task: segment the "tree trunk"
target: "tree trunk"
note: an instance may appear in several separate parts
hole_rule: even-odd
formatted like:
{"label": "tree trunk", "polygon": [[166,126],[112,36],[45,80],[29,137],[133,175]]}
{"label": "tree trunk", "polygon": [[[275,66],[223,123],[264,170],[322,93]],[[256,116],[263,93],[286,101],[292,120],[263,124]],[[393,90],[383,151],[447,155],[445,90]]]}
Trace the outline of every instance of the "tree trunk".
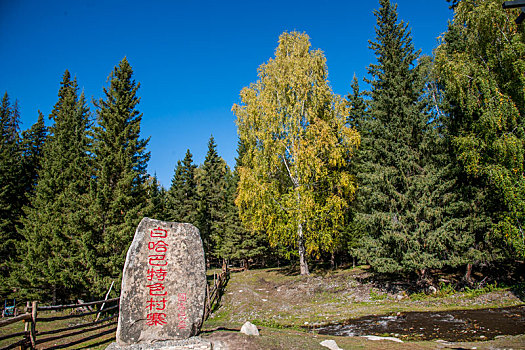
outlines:
{"label": "tree trunk", "polygon": [[469,284],[471,283],[472,264],[468,262],[466,272],[464,277],[465,281]]}
{"label": "tree trunk", "polygon": [[302,228],[302,223],[299,223],[298,228],[298,249],[300,261],[300,271],[301,275],[309,275],[308,262],[307,264],[306,257],[306,252],[304,244],[304,238]]}
{"label": "tree trunk", "polygon": [[335,255],[333,251],[331,254],[330,264],[331,262],[331,269],[334,270],[336,268],[335,263]]}
{"label": "tree trunk", "polygon": [[53,306],[57,305],[57,285],[55,284],[53,284],[52,289],[52,304]]}

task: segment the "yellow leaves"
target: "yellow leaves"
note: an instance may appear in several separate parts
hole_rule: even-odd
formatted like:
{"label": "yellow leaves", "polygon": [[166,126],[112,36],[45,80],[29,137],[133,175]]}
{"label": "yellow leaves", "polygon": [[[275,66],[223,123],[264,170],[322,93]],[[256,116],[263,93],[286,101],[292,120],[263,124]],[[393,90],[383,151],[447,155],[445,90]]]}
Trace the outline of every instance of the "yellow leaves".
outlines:
{"label": "yellow leaves", "polygon": [[311,50],[308,35],[294,32],[281,35],[274,57],[259,67],[258,74],[259,80],[241,91],[241,104],[236,104],[231,108],[237,117],[238,133],[247,150],[242,160],[244,166],[239,169],[240,179],[236,203],[239,207],[243,221],[254,230],[267,231],[271,241],[294,246],[296,242],[298,225],[303,224],[307,250],[313,254],[325,249],[330,249],[340,233],[345,213],[356,190],[355,180],[343,169],[361,142],[358,132],[345,126],[347,111],[343,99],[332,92],[327,80],[326,60],[321,50]]}

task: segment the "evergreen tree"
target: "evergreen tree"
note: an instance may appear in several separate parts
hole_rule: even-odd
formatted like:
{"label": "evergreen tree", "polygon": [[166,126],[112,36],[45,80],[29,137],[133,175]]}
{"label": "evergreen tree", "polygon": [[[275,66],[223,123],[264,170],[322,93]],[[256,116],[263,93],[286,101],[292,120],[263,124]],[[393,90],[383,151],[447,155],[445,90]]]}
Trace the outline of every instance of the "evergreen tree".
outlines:
{"label": "evergreen tree", "polygon": [[197,193],[197,185],[195,177],[195,171],[196,167],[193,163],[192,155],[188,149],[182,162],[178,161],[175,170],[174,176],[172,180],[172,184],[167,194],[167,214],[168,220],[172,221],[196,224],[198,223],[198,217],[199,199]]}
{"label": "evergreen tree", "polygon": [[227,179],[230,171],[225,161],[217,154],[215,139],[211,136],[208,143],[208,150],[202,168],[201,178],[199,184],[200,211],[198,224],[203,242],[208,264],[210,263],[212,257],[219,257],[218,250],[222,243],[224,235],[224,228],[226,216],[227,191]]}
{"label": "evergreen tree", "polygon": [[22,175],[19,132],[19,115],[17,103],[11,106],[8,95],[6,92],[2,99],[0,107],[0,282],[2,277],[7,277],[8,273],[8,261],[16,256],[16,250],[17,242],[20,238],[17,232],[25,196],[20,181],[20,176]]}
{"label": "evergreen tree", "polygon": [[40,110],[37,122],[29,129],[22,132],[22,143],[23,181],[25,187],[24,191],[26,195],[26,203],[31,198],[35,191],[38,180],[38,174],[40,171],[42,165],[43,149],[47,133],[47,129],[44,124],[44,117]]}
{"label": "evergreen tree", "polygon": [[443,266],[439,237],[435,237],[436,227],[435,208],[431,196],[435,191],[433,187],[437,177],[429,157],[433,150],[430,146],[435,135],[428,124],[429,116],[426,112],[423,96],[424,76],[423,65],[413,66],[420,55],[415,51],[406,23],[397,21],[397,5],[392,5],[389,0],[380,0],[380,9],[374,12],[377,18],[376,41],[370,41],[370,48],[376,53],[377,63],[369,65],[368,72],[373,78],[367,81],[372,85],[369,116],[356,124],[361,125],[363,141],[359,157],[358,180],[361,185],[358,194],[358,209],[356,227],[364,231],[361,255],[378,272],[418,272],[421,279],[429,268]]}
{"label": "evergreen tree", "polygon": [[24,257],[15,277],[19,281],[27,283],[30,287],[35,288],[40,297],[48,300],[52,298],[54,303],[58,298],[71,298],[82,293],[89,284],[87,271],[88,261],[84,243],[91,230],[88,220],[89,194],[89,180],[92,176],[89,159],[90,143],[88,132],[90,127],[89,114],[83,93],[79,97],[76,80],[71,80],[70,72],[66,71],[63,76],[57,102],[50,116],[53,121],[47,141],[44,145],[42,162],[35,194],[31,200],[30,206],[26,207],[26,216],[23,220],[23,227],[20,232],[26,238],[26,244],[19,254]]}
{"label": "evergreen tree", "polygon": [[143,116],[136,108],[140,100],[136,93],[140,86],[133,78],[133,69],[125,57],[108,77],[110,84],[108,89],[104,88],[105,99],[96,100],[98,126],[94,128],[94,156],[96,185],[93,192],[93,203],[94,223],[96,227],[96,248],[98,255],[97,263],[98,275],[104,279],[104,283],[99,283],[101,290],[107,289],[111,280],[117,280],[116,285],[119,285],[126,254],[137,226],[145,212],[147,202],[146,169],[150,154],[146,149],[149,139],[140,139],[140,124]]}
{"label": "evergreen tree", "polygon": [[229,261],[240,261],[243,267],[248,268],[250,260],[254,260],[268,253],[267,240],[265,236],[259,232],[251,232],[244,227],[240,219],[239,209],[235,204],[235,200],[237,196],[237,188],[239,180],[238,168],[241,166],[242,158],[246,150],[243,142],[239,140],[237,151],[238,155],[234,172],[226,175],[226,184],[224,208],[225,219],[220,244],[217,248],[217,255]]}
{"label": "evergreen tree", "polygon": [[363,123],[366,121],[367,111],[367,103],[364,97],[364,93],[360,89],[358,80],[356,76],[354,75],[351,86],[352,91],[347,97],[347,103],[349,108],[347,120],[347,124],[355,129],[361,133],[363,133],[367,130],[363,127]]}
{"label": "evergreen tree", "polygon": [[148,179],[148,203],[146,211],[146,216],[159,220],[167,220],[167,192],[164,187],[160,184],[156,175]]}
{"label": "evergreen tree", "polygon": [[[348,114],[347,123],[348,126],[356,129],[361,134],[361,143],[359,148],[352,159],[348,164],[348,171],[357,178],[362,171],[361,166],[364,162],[365,154],[370,150],[369,143],[370,141],[368,123],[370,122],[368,116],[368,104],[365,98],[365,94],[360,89],[357,77],[354,75],[351,85],[352,92],[347,95]],[[359,225],[358,221],[354,219],[356,211],[363,210],[363,208],[359,208],[360,200],[356,200],[352,202],[351,210],[347,214],[347,222],[349,223],[344,230],[341,238],[342,242],[339,249],[347,249],[352,258],[353,264],[355,265],[357,254],[362,241],[363,229]],[[357,191],[358,196],[361,192]]]}

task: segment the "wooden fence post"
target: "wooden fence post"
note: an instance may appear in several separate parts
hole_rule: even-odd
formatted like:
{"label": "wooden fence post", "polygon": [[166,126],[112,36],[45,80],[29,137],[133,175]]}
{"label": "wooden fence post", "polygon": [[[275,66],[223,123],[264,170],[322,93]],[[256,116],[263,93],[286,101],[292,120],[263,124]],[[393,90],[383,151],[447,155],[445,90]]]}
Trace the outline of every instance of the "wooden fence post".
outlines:
{"label": "wooden fence post", "polygon": [[[114,284],[114,281],[112,281],[111,285],[105,297],[105,301],[108,299],[110,293]],[[105,302],[101,306],[100,311],[97,315],[97,318],[96,316],[95,322],[98,321],[100,316],[101,312],[103,309],[105,305]]]}
{"label": "wooden fence post", "polygon": [[32,311],[30,335],[31,345],[32,349],[36,348],[36,330],[37,312],[37,308],[38,302],[33,300],[32,305]]}
{"label": "wooden fence post", "polygon": [[[24,320],[24,331],[27,332],[29,331],[29,328],[30,322],[29,322],[26,320]],[[30,309],[31,305],[29,301],[27,301],[26,304],[25,312],[23,313],[28,313],[29,309]]]}

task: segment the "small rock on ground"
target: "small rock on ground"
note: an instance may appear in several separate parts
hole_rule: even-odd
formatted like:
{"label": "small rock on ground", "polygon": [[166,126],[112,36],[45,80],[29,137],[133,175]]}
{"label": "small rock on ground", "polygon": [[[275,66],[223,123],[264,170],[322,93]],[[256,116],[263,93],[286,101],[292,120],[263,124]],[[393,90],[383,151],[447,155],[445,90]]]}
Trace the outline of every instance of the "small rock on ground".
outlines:
{"label": "small rock on ground", "polygon": [[105,350],[210,350],[215,347],[209,341],[201,339],[200,337],[192,337],[187,339],[165,341],[161,341],[149,344],[145,343],[134,344],[126,346],[120,346],[116,343],[110,344]]}
{"label": "small rock on ground", "polygon": [[253,324],[251,322],[247,321],[248,322],[245,322],[241,328],[240,332],[246,334],[246,335],[250,335],[259,336],[259,333],[257,327]]}
{"label": "small rock on ground", "polygon": [[321,342],[320,345],[327,348],[331,350],[343,350],[337,345],[336,341],[332,340],[325,340]]}
{"label": "small rock on ground", "polygon": [[403,341],[397,338],[393,337],[384,337],[369,335],[365,336],[362,336],[370,340],[386,340],[403,343]]}

